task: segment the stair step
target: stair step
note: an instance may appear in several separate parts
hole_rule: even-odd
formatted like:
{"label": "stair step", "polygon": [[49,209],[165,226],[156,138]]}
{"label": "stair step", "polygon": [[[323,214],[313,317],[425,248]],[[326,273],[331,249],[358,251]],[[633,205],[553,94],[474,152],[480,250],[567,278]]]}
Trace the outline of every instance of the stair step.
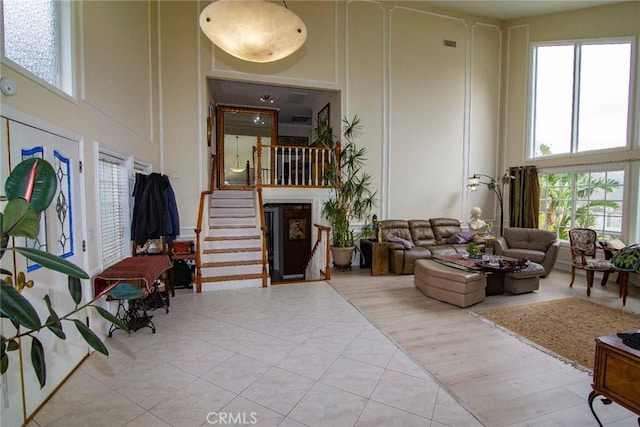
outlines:
{"label": "stair step", "polygon": [[224,262],[243,261],[256,260],[261,262],[262,258],[262,251],[258,248],[252,249],[249,251],[220,251],[215,253],[211,253],[203,254],[203,259],[201,263],[203,264],[206,262]]}
{"label": "stair step", "polygon": [[202,277],[202,283],[221,282],[231,280],[246,280],[251,279],[262,278],[262,274],[261,273],[257,274],[253,274],[233,275],[224,276],[210,277]]}
{"label": "stair step", "polygon": [[218,236],[210,236],[205,238],[206,243],[207,242],[212,241],[219,241],[242,240],[259,240],[261,236],[254,234],[252,235],[240,235]]}
{"label": "stair step", "polygon": [[[233,289],[255,288],[259,288],[263,286],[262,281],[262,274],[257,275],[230,276],[222,278],[204,278],[201,287],[203,292]],[[270,279],[267,277],[267,285],[270,285]]]}
{"label": "stair step", "polygon": [[249,226],[256,227],[256,216],[235,216],[233,217],[227,216],[223,217],[209,217],[210,224],[218,227],[227,226],[231,227],[238,226]]}
{"label": "stair step", "polygon": [[253,238],[260,238],[260,232],[253,226],[244,226],[242,227],[221,227],[209,228],[209,236],[205,238],[216,238],[227,237],[244,238],[248,237]]}
{"label": "stair step", "polygon": [[206,262],[202,263],[202,268],[208,268],[223,267],[232,266],[255,265],[261,265],[261,259],[255,260],[242,260],[234,261]]}
{"label": "stair step", "polygon": [[218,208],[227,208],[232,207],[245,208],[250,207],[248,208],[253,208],[254,204],[253,198],[226,198],[222,199],[218,198],[214,198],[211,202],[211,207]]}
{"label": "stair step", "polygon": [[228,217],[255,217],[255,210],[252,206],[250,207],[211,207],[210,212],[211,218]]}
{"label": "stair step", "polygon": [[242,199],[246,198],[253,199],[253,190],[219,190],[213,192],[213,199],[225,199],[238,198]]}
{"label": "stair step", "polygon": [[216,249],[207,249],[203,250],[203,254],[215,254],[230,253],[253,252],[260,252],[262,248],[258,247],[240,247],[236,248]]}
{"label": "stair step", "polygon": [[210,250],[227,250],[232,251],[247,250],[250,248],[260,248],[261,246],[260,239],[256,238],[254,239],[239,239],[209,240],[203,242],[203,252]]}
{"label": "stair step", "polygon": [[240,276],[245,275],[256,274],[261,273],[262,269],[262,264],[260,261],[256,262],[252,261],[250,264],[232,265],[224,266],[204,267],[206,266],[201,267],[201,273],[203,277],[216,277],[236,275]]}

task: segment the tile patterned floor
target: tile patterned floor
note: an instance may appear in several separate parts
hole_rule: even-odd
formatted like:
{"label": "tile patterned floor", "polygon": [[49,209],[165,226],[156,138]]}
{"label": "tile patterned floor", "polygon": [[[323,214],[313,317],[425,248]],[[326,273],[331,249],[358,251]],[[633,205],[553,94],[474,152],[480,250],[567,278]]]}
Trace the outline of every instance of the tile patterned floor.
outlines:
{"label": "tile patterned floor", "polygon": [[[92,354],[30,422],[29,426],[175,426],[240,425],[277,426],[503,426],[596,425],[585,402],[590,382],[590,374],[553,358],[458,308],[426,298],[412,286],[413,276],[370,277],[365,269],[335,274],[331,286],[324,282],[197,294],[178,289],[169,314],[159,310],[153,312],[157,333],[144,328],[128,336],[118,331],[107,342],[110,356]],[[539,292],[515,297],[497,296],[483,301],[484,306],[525,303],[585,292],[578,284],[568,293],[567,274],[553,272]],[[599,409],[607,427],[637,426],[634,414],[613,405]],[[614,286],[595,290],[591,298],[615,305]],[[418,307],[427,304],[427,309],[414,312],[389,305],[390,299]],[[628,300],[627,309],[640,313],[639,291]],[[387,299],[365,298],[373,293],[383,293]],[[430,338],[425,341],[416,331],[427,330]],[[487,363],[489,359],[500,362],[499,370]],[[356,308],[340,294],[353,299]]]}

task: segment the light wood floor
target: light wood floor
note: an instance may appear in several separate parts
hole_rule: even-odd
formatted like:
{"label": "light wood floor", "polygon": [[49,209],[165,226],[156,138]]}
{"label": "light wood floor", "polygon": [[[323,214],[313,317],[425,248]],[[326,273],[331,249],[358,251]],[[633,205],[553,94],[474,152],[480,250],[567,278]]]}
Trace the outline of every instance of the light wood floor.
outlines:
{"label": "light wood floor", "polygon": [[[507,294],[489,297],[477,305],[464,309],[428,298],[413,286],[413,275],[369,276],[370,270],[355,269],[349,272],[332,273],[331,284],[375,325],[429,371],[457,400],[487,426],[597,426],[587,404],[592,377],[591,372],[581,367],[572,365],[471,314],[472,309],[524,304],[574,296],[586,297],[586,282],[584,276],[577,276],[573,288],[569,288],[570,274],[555,270],[545,279],[541,279],[540,291],[519,295]],[[612,427],[638,426],[638,416],[615,404],[604,406],[597,400],[595,409],[604,425]],[[618,285],[611,279],[606,287],[595,286],[590,297],[592,301],[618,308],[623,307],[618,295]],[[625,310],[640,315],[640,289],[631,286]]]}

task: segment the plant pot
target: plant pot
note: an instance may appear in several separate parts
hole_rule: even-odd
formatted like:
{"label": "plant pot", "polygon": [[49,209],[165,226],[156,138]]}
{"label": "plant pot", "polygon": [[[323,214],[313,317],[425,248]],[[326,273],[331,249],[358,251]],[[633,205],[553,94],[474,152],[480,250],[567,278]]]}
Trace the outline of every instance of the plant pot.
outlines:
{"label": "plant pot", "polygon": [[354,250],[355,252],[355,246],[343,248],[341,247],[333,247],[332,245],[331,250],[334,266],[339,269],[349,269],[351,266]]}

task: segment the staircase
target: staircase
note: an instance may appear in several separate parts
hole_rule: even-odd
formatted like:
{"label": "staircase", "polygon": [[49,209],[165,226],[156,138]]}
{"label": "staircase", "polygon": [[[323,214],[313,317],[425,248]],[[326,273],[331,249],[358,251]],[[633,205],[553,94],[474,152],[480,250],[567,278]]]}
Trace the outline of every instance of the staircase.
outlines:
{"label": "staircase", "polygon": [[202,291],[256,287],[262,287],[262,255],[260,226],[256,220],[256,211],[252,190],[220,190],[213,193],[209,210],[208,231],[204,239],[201,257],[202,281]]}

